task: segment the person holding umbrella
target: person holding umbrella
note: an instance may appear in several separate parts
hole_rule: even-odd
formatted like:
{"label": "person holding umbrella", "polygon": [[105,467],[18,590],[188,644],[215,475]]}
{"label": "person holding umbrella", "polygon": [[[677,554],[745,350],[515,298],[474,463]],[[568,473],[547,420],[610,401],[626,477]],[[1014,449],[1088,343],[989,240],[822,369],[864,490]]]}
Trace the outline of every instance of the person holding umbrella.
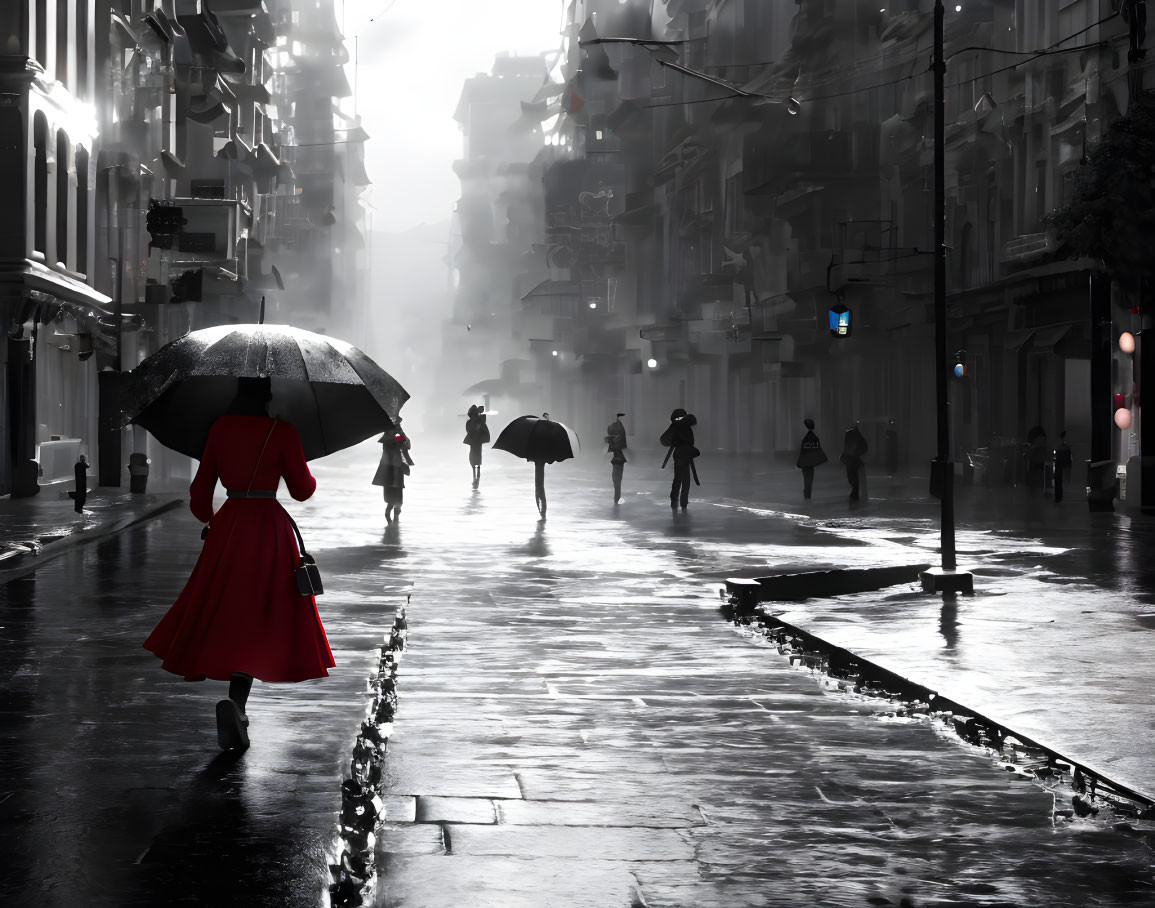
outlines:
{"label": "person holding umbrella", "polygon": [[383,447],[381,459],[372,483],[383,487],[384,500],[386,505],[385,512],[387,523],[392,523],[394,519],[399,519],[401,507],[403,503],[404,477],[410,473],[410,469],[414,462],[408,452],[411,447],[411,441],[402,431],[399,416],[394,431],[384,433],[378,441]]}
{"label": "person holding umbrella", "polygon": [[[122,402],[127,422],[145,427],[161,444],[201,461],[190,490],[190,509],[205,524],[203,551],[183,591],[143,645],[163,660],[162,667],[189,680],[229,680],[229,698],[217,703],[218,742],[225,749],[245,749],[249,743],[245,710],[252,681],[293,682],[326,676],[334,663],[313,595],[321,592],[319,572],[306,552],[295,522],[275,498],[282,478],[292,498],[305,501],[317,487],[306,461],[339,451],[392,427],[409,393],[376,363],[351,344],[286,325],[232,324],[193,331],[163,346],[131,371]],[[214,514],[212,494],[219,479],[228,491],[228,501]]]}
{"label": "person holding umbrella", "polygon": [[540,416],[520,416],[504,428],[493,445],[494,450],[503,450],[533,462],[535,466],[535,500],[540,517],[545,520],[547,505],[544,484],[544,469],[546,464],[573,458],[580,446],[576,433],[561,423],[550,419],[548,412]]}
{"label": "person holding umbrella", "polygon": [[[292,498],[302,502],[312,496],[317,485],[308,468],[297,431],[291,423],[269,417],[270,381],[266,378],[238,378],[237,393],[226,413],[214,421],[190,490],[190,509],[205,526],[203,551],[180,595],[143,644],[163,661],[161,667],[190,681],[209,679],[229,682],[229,696],[216,704],[218,742],[221,748],[243,750],[249,746],[246,704],[254,678],[267,682],[294,682],[327,676],[334,662],[313,596],[301,596],[294,578],[299,553],[291,519],[275,498],[281,478]],[[213,495],[218,480],[226,487],[228,499],[217,512],[213,512]]]}
{"label": "person holding umbrella", "polygon": [[482,445],[490,443],[490,433],[486,423],[486,414],[483,408],[473,405],[468,409],[468,416],[465,427],[465,437],[463,443],[469,446],[469,460],[472,470],[472,488],[476,490],[479,486],[482,459]]}

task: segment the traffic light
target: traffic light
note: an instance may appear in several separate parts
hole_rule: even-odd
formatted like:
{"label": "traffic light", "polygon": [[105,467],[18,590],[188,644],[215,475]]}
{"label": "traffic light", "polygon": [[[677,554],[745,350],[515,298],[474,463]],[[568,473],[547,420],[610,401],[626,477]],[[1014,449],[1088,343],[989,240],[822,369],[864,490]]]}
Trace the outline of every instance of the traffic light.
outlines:
{"label": "traffic light", "polygon": [[955,352],[955,361],[952,370],[952,375],[956,378],[960,379],[965,378],[969,375],[969,371],[966,361],[966,350],[960,350]]}
{"label": "traffic light", "polygon": [[150,199],[146,217],[146,228],[150,234],[149,248],[171,249],[173,244],[173,238],[181,232],[183,226],[186,222],[181,208],[163,200]]}
{"label": "traffic light", "polygon": [[845,337],[850,334],[851,322],[851,314],[849,309],[840,303],[828,309],[829,326],[832,336],[837,337]]}

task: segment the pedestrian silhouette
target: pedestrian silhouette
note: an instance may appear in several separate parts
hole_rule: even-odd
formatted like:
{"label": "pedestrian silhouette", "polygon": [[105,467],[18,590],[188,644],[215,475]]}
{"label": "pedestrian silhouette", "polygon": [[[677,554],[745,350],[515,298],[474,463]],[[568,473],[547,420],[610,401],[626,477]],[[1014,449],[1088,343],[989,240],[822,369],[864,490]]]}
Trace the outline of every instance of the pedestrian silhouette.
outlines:
{"label": "pedestrian silhouette", "polygon": [[81,454],[74,466],[74,490],[67,493],[74,501],[74,510],[78,513],[83,513],[87,490],[87,472],[89,468],[85,455]]}
{"label": "pedestrian silhouette", "polygon": [[615,421],[608,426],[605,438],[608,452],[611,456],[611,471],[614,494],[614,505],[618,504],[622,498],[621,485],[624,469],[624,465],[627,461],[624,452],[627,446],[626,431],[620,419],[626,413],[617,413]]}
{"label": "pedestrian silhouette", "polygon": [[383,495],[385,503],[385,515],[387,523],[391,523],[400,516],[405,486],[404,478],[411,473],[410,469],[414,462],[409,454],[411,442],[401,428],[399,417],[394,430],[384,433],[378,442],[382,444],[382,455],[372,483],[383,487]]}
{"label": "pedestrian silhouette", "polygon": [[[543,459],[534,459],[535,471],[535,502],[540,518],[544,520],[546,518],[547,502],[544,484],[544,470],[546,461]],[[549,416],[548,412],[543,412],[542,417],[542,421],[549,421]]]}
{"label": "pedestrian silhouette", "polygon": [[[294,682],[327,676],[334,662],[313,596],[301,596],[295,576],[299,555],[292,521],[275,497],[282,477],[290,495],[300,502],[312,496],[317,485],[308,468],[297,431],[290,423],[269,417],[270,379],[242,378],[228,411],[213,422],[190,493],[190,510],[205,526],[203,550],[180,596],[143,644],[163,661],[161,667],[190,681],[209,679],[229,681],[229,697],[216,703],[218,742],[223,749],[243,750],[249,746],[245,708],[254,677],[266,682]],[[213,493],[219,479],[229,496],[220,509],[213,513]]]}
{"label": "pedestrian silhouette", "polygon": [[860,424],[857,420],[855,425],[844,434],[843,450],[840,459],[846,469],[847,480],[850,486],[849,499],[857,502],[860,498],[860,487],[864,471],[864,465],[863,458],[869,449],[868,443],[860,430]]}
{"label": "pedestrian silhouette", "polygon": [[813,430],[815,426],[813,419],[807,418],[803,421],[807,431],[802,440],[797,465],[802,471],[804,483],[804,499],[810,499],[812,495],[813,480],[815,467],[826,463],[828,459],[821,447],[819,439]]}
{"label": "pedestrian silhouette", "polygon": [[503,429],[494,443],[494,450],[503,450],[535,463],[535,501],[540,517],[545,520],[547,505],[544,484],[544,469],[546,464],[573,458],[581,445],[575,433],[560,422],[550,420],[548,412],[539,417],[523,416],[516,418]]}
{"label": "pedestrian silhouette", "polygon": [[671,508],[676,508],[679,504],[684,511],[688,505],[690,478],[700,485],[693,460],[701,453],[694,444],[695,438],[693,429],[697,422],[696,417],[679,408],[671,412],[671,425],[660,438],[660,442],[668,449],[662,468],[673,458],[674,475],[670,493]]}
{"label": "pedestrian silhouette", "polygon": [[468,416],[465,427],[465,437],[463,443],[469,446],[469,460],[472,470],[472,488],[476,490],[479,486],[482,460],[482,445],[490,443],[490,432],[486,423],[486,415],[483,408],[473,405],[468,409]]}

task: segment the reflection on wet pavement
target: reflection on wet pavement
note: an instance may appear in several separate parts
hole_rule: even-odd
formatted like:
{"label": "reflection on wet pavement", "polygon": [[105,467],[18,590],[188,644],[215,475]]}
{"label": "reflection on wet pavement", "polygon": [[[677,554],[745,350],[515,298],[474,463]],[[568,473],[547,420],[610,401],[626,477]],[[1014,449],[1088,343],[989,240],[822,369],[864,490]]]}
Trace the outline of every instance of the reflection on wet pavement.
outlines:
{"label": "reflection on wet pavement", "polygon": [[[1134,839],[1088,820],[1053,826],[1051,797],[919,721],[890,719],[868,703],[828,693],[720,619],[715,588],[727,576],[800,568],[903,564],[935,534],[925,513],[879,525],[866,506],[847,519],[821,501],[800,520],[796,509],[759,498],[743,476],[731,477],[717,502],[692,500],[687,513],[670,514],[662,478],[628,465],[624,503],[609,504],[609,464],[565,463],[551,469],[549,521],[538,523],[526,464],[488,454],[482,488],[473,494],[464,452],[450,461],[424,450],[408,486],[402,520],[386,527],[379,490],[369,485],[378,454],[370,444],[315,464],[320,490],[311,502],[289,504],[324,572],[327,592],[319,603],[338,665],[329,679],[297,685],[257,685],[250,708],[254,747],[235,763],[215,757],[210,684],[188,684],[165,674],[139,644],[184,582],[200,547],[195,522],[183,511],[64,557],[0,593],[0,836],[9,888],[16,867],[24,905],[321,905],[349,750],[361,719],[375,644],[410,588],[409,649],[399,680],[403,694],[388,757],[390,823],[379,836],[377,905],[735,906],[775,904],[1150,905],[1150,854]],[[984,665],[992,698],[1002,690],[1065,707],[1092,689],[1103,699],[1106,655],[1093,649],[1083,608],[1106,609],[1090,584],[1047,587],[1065,598],[1061,617],[1038,589],[1047,573],[1022,574],[1024,559],[1060,563],[1046,532],[1034,544],[977,532],[961,539],[973,552],[993,550],[986,594],[944,612],[940,602],[900,592],[857,614],[848,602],[806,609],[812,620],[899,642],[902,656],[930,667]],[[998,635],[1006,620],[1038,632],[1041,647],[1086,647],[1085,664],[1098,682],[1051,678],[1045,666],[1009,685],[993,671],[1023,662]],[[1096,576],[1139,554],[1132,549],[1080,561]],[[1120,679],[1142,667],[1119,661]]]}

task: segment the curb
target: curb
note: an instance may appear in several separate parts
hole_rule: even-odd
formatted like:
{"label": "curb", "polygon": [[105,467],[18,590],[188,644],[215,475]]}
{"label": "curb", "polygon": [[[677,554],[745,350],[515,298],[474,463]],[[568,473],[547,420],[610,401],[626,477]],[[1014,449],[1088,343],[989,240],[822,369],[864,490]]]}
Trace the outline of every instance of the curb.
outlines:
{"label": "curb", "polygon": [[1106,805],[1105,820],[1113,821],[1115,829],[1149,838],[1154,831],[1134,828],[1129,821],[1155,818],[1155,798],[1114,781],[1101,772],[929,688],[773,615],[768,607],[756,607],[751,614],[742,612],[742,600],[733,595],[722,608],[736,626],[761,625],[760,634],[791,662],[825,675],[838,690],[903,704],[895,713],[901,716],[927,716],[938,721],[960,739],[997,756],[1000,767],[1044,786],[1046,782],[1066,784],[1074,792],[1069,809],[1060,808],[1056,799],[1055,820],[1094,816]]}
{"label": "curb", "polygon": [[328,867],[333,880],[328,890],[329,904],[335,908],[351,908],[363,905],[376,879],[376,847],[375,830],[385,819],[383,796],[385,784],[384,762],[397,708],[396,677],[407,637],[406,605],[397,608],[391,630],[377,647],[380,652],[377,671],[369,676],[368,689],[373,696],[353,748],[349,776],[341,784],[342,805],[338,821],[337,859]]}
{"label": "curb", "polygon": [[151,520],[185,503],[185,498],[179,497],[168,501],[160,502],[146,510],[136,512],[91,529],[75,532],[63,538],[55,539],[43,544],[31,541],[21,541],[12,544],[25,547],[28,551],[9,555],[6,560],[15,562],[9,566],[0,568],[0,583],[15,580],[34,572],[49,561],[63,554],[74,547],[96,541],[123,531],[137,524]]}
{"label": "curb", "polygon": [[817,571],[772,575],[753,578],[727,578],[725,587],[737,609],[748,613],[752,612],[757,603],[769,601],[798,600],[873,591],[900,584],[918,581],[922,572],[932,566],[924,563],[915,565],[862,568],[835,568]]}

